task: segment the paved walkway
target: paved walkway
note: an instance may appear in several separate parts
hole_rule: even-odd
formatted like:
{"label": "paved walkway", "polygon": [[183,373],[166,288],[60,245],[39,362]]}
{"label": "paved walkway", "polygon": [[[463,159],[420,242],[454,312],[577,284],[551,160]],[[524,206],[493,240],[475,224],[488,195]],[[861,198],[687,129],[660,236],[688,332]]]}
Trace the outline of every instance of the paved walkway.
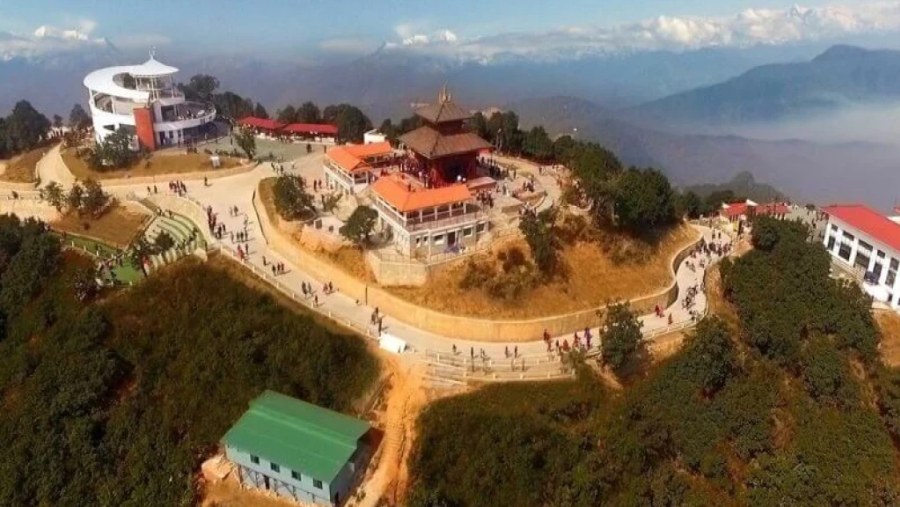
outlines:
{"label": "paved walkway", "polygon": [[[321,289],[325,281],[300,266],[293,265],[270,248],[263,234],[252,204],[252,197],[261,179],[275,175],[271,165],[265,162],[252,171],[234,176],[212,180],[206,185],[202,182],[186,182],[189,197],[205,207],[211,207],[219,222],[225,224],[227,231],[221,245],[232,251],[239,245],[231,241],[229,232],[247,231],[248,241],[241,246],[250,250],[246,264],[268,282],[276,282],[302,298],[300,287],[304,281],[315,288],[318,299],[317,310],[342,323],[360,329],[367,329],[373,309],[339,292],[327,296]],[[546,345],[538,335],[531,342],[489,343],[461,340],[438,335],[413,327],[387,314],[383,321],[383,331],[403,339],[416,351],[422,353],[428,351],[449,354],[454,344],[461,354],[483,352],[488,358],[504,358],[506,349],[511,353],[517,349],[519,354],[525,356],[546,354]],[[688,287],[700,286],[705,270],[699,267],[698,260],[689,257],[677,269],[676,278],[680,288],[678,300],[665,313],[671,315],[675,325],[688,326],[693,318],[682,305]],[[669,328],[668,317],[641,316],[646,334],[660,333]],[[120,185],[106,189],[122,199],[133,195],[146,197],[146,185]],[[53,163],[43,168],[48,179],[42,179],[44,184],[52,180],[62,182],[72,181],[71,176],[59,175],[60,168]],[[321,154],[302,157],[294,161],[297,171],[308,170],[308,165],[321,163]],[[698,292],[693,310],[704,313],[706,306],[705,294]],[[270,265],[274,262],[284,263],[288,269],[286,273],[273,276]],[[712,242],[712,230],[700,227],[707,242]],[[571,334],[554,338],[571,344]],[[236,205],[239,213],[235,216],[230,210]],[[594,338],[599,334],[596,328],[591,331]],[[689,267],[689,262],[698,265],[694,270]],[[164,192],[164,183],[160,185],[160,192]],[[207,224],[197,224],[202,229]]]}

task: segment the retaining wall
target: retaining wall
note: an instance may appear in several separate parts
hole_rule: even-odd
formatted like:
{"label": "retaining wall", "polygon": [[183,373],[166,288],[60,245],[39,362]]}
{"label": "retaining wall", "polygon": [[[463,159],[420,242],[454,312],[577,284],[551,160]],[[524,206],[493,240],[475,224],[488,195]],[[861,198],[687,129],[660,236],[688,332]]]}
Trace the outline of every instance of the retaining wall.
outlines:
{"label": "retaining wall", "polygon": [[[586,327],[596,327],[601,323],[596,313],[603,306],[566,314],[525,320],[493,320],[448,314],[422,307],[402,299],[380,288],[369,286],[330,263],[293,245],[289,237],[276,228],[258,198],[257,192],[253,203],[260,218],[260,224],[271,248],[296,265],[303,267],[321,281],[330,282],[342,292],[371,306],[377,306],[383,313],[423,330],[446,337],[479,341],[532,341],[540,338],[545,330],[555,336],[581,331]],[[649,313],[657,305],[667,307],[678,299],[678,288],[674,274],[677,267],[700,241],[699,233],[697,239],[672,258],[670,263],[673,281],[670,286],[654,294],[630,300],[632,307],[640,314]]]}

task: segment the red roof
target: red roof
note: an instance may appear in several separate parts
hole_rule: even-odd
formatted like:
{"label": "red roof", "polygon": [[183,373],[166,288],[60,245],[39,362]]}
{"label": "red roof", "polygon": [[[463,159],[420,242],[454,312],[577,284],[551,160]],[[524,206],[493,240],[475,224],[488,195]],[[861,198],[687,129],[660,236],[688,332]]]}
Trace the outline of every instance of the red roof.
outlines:
{"label": "red roof", "polygon": [[785,215],[789,213],[790,209],[788,205],[781,203],[772,203],[760,205],[756,207],[756,213],[764,215]]}
{"label": "red roof", "polygon": [[723,212],[726,216],[731,217],[736,217],[747,214],[748,210],[748,205],[744,202],[740,202],[738,203],[733,203],[723,204]]}
{"label": "red roof", "polygon": [[458,184],[437,188],[428,189],[406,184],[396,174],[380,178],[371,186],[372,190],[400,212],[413,211],[471,200],[472,195],[465,184]]}
{"label": "red roof", "polygon": [[338,131],[337,126],[329,124],[292,123],[282,128],[284,133],[318,134],[337,135]]}
{"label": "red roof", "polygon": [[874,210],[862,204],[851,204],[847,205],[836,205],[825,207],[824,211],[829,215],[843,222],[849,226],[867,235],[895,251],[900,253],[900,224],[896,223]]}
{"label": "red roof", "polygon": [[238,120],[238,123],[245,126],[267,130],[276,131],[285,126],[283,124],[271,119],[266,119],[249,116]]}

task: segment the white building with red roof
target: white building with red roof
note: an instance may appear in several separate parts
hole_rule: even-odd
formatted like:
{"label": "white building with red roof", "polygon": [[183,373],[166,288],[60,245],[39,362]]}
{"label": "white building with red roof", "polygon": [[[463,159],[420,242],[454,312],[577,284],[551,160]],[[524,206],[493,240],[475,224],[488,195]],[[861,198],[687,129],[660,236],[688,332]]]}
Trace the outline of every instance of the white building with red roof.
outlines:
{"label": "white building with red roof", "polygon": [[900,309],[900,279],[897,275],[900,268],[900,223],[885,216],[862,204],[827,206],[824,210],[828,218],[824,241],[825,247],[838,263],[863,275],[863,289],[877,300],[888,304],[895,309]]}

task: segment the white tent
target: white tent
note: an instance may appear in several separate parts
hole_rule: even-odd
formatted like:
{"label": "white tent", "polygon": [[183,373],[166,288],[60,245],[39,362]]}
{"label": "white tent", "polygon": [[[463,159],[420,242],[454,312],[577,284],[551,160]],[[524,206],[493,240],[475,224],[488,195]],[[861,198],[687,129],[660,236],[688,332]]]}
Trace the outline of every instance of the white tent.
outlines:
{"label": "white tent", "polygon": [[390,352],[398,354],[404,352],[407,347],[407,343],[403,340],[397,337],[387,333],[383,333],[379,338],[379,347]]}

